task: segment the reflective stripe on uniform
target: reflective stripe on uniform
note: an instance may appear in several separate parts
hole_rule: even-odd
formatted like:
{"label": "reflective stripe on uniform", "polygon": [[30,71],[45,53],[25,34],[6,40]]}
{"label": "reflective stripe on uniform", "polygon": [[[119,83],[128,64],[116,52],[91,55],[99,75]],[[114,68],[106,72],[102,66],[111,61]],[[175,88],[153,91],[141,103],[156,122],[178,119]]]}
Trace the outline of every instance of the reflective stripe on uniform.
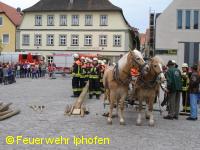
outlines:
{"label": "reflective stripe on uniform", "polygon": [[97,75],[89,75],[89,78],[94,79],[98,79],[100,77]]}

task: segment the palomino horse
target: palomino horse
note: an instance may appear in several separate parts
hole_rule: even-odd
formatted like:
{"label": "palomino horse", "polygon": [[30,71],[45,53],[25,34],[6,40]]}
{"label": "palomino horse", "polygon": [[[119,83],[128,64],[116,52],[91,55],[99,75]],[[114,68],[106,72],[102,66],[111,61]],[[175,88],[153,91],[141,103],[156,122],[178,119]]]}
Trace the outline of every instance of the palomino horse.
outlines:
{"label": "palomino horse", "polygon": [[149,124],[150,126],[154,126],[153,107],[154,101],[157,95],[159,94],[160,84],[164,83],[166,80],[162,69],[162,65],[161,61],[158,57],[154,56],[156,57],[150,59],[148,65],[149,63],[149,69],[147,74],[142,74],[144,75],[139,76],[136,82],[135,89],[135,97],[136,95],[138,102],[139,100],[139,111],[137,121],[137,125],[141,125],[142,123],[141,110],[142,112],[142,102],[145,101],[146,101],[146,119],[149,119]]}
{"label": "palomino horse", "polygon": [[130,77],[131,79],[130,72],[131,68],[134,67],[138,69],[142,69],[145,68],[146,65],[141,54],[138,50],[133,50],[123,56],[114,67],[108,67],[105,71],[103,78],[103,82],[105,89],[105,96],[106,94],[110,104],[110,109],[108,119],[108,124],[112,124],[112,115],[113,109],[115,104],[117,104],[117,111],[118,109],[118,104],[120,107],[119,116],[120,120],[120,124],[123,125],[125,124],[124,120],[124,116],[123,112],[124,110],[124,106],[125,98],[127,97],[129,84],[130,82]]}

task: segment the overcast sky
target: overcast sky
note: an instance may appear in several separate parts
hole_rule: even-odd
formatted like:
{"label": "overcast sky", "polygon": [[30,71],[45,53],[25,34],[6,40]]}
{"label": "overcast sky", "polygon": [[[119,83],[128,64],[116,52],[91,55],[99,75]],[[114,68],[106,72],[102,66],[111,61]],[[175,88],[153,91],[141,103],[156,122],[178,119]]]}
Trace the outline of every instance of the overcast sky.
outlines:
{"label": "overcast sky", "polygon": [[[125,16],[128,22],[133,26],[139,29],[140,32],[144,32],[148,26],[149,17],[149,13],[150,7],[153,11],[154,10],[157,12],[161,12],[174,0],[109,0],[114,4],[117,6],[122,8]],[[23,9],[24,9],[31,6],[40,0],[1,0],[1,1],[14,7],[20,7]]]}

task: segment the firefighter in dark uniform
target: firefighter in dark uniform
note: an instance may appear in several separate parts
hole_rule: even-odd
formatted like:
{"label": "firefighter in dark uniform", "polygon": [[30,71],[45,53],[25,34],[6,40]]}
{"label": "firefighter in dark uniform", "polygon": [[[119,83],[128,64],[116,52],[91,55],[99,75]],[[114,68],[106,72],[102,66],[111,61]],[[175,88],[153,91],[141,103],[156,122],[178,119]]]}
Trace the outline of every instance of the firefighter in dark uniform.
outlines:
{"label": "firefighter in dark uniform", "polygon": [[80,95],[81,91],[80,83],[80,79],[81,73],[80,75],[81,67],[81,63],[79,59],[79,55],[78,54],[74,54],[73,56],[74,58],[74,62],[72,68],[72,72],[71,70],[72,74],[72,83],[73,93],[73,97],[78,97]]}
{"label": "firefighter in dark uniform", "polygon": [[190,105],[189,100],[190,102],[189,97],[189,79],[188,68],[188,64],[184,63],[182,65],[182,99],[183,111],[181,112],[190,112]]}
{"label": "firefighter in dark uniform", "polygon": [[98,60],[97,58],[93,58],[93,62],[92,66],[90,70],[89,81],[89,98],[91,99],[93,95],[96,95],[96,98],[99,99],[100,97],[101,92],[100,89],[100,80],[99,75],[100,77],[100,72],[98,64]]}
{"label": "firefighter in dark uniform", "polygon": [[86,62],[85,69],[86,72],[85,79],[87,82],[89,80],[90,72],[92,64],[92,60],[88,58],[86,58]]}
{"label": "firefighter in dark uniform", "polygon": [[85,65],[86,61],[85,63],[85,57],[81,57],[81,64],[80,77],[80,86],[81,90],[85,87],[86,83],[86,63]]}

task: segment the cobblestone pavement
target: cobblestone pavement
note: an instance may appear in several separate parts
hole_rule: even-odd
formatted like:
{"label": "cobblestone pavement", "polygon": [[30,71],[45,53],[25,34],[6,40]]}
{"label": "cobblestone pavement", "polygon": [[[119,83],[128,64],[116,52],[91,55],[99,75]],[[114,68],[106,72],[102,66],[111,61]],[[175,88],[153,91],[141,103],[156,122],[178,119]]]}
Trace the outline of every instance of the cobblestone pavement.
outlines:
{"label": "cobblestone pavement", "polygon": [[[71,104],[76,100],[70,97],[72,92],[71,87],[71,82],[69,78],[62,78],[60,77],[55,80],[45,79],[19,79],[16,84],[6,86],[0,85],[0,101],[7,103],[8,102],[13,102],[13,106],[21,109],[21,113],[13,118],[0,122],[0,150],[42,150],[46,149],[48,150],[52,149],[79,150],[152,150],[200,150],[200,121],[192,122],[185,120],[186,116],[180,116],[179,120],[163,120],[158,112],[154,112],[156,123],[155,127],[149,127],[147,122],[145,119],[141,127],[136,126],[136,113],[133,108],[127,108],[125,112],[126,122],[126,126],[120,126],[117,118],[114,118],[113,125],[107,125],[106,120],[102,115],[106,110],[104,109],[102,100],[94,100],[96,99],[87,100],[87,105],[90,111],[90,114],[83,118],[76,116],[64,116],[64,111],[66,104]],[[7,145],[5,141],[7,135],[17,136],[45,138],[50,137],[57,137],[61,136],[70,138],[70,143],[67,145],[49,145],[45,144],[41,145],[24,145],[21,143],[17,145]],[[103,137],[110,137],[110,145],[83,145],[75,146],[73,143],[73,136],[96,137],[94,136]],[[29,106],[31,105],[44,105],[45,107],[44,112],[34,112]]]}

